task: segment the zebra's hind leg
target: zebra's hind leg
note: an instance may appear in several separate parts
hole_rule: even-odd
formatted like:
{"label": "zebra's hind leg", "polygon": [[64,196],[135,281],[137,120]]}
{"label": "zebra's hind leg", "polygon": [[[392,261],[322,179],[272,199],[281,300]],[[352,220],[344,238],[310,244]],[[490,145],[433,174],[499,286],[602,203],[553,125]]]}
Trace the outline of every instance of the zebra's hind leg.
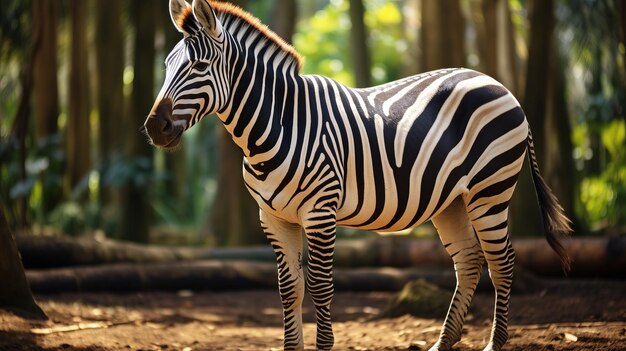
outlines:
{"label": "zebra's hind leg", "polygon": [[432,220],[447,251],[453,259],[457,282],[456,289],[438,340],[435,345],[431,347],[430,351],[448,350],[461,339],[462,329],[467,311],[480,277],[484,259],[479,243],[467,214],[463,201],[459,198],[452,202],[443,212],[436,216]]}
{"label": "zebra's hind leg", "polygon": [[499,351],[508,339],[507,322],[510,296],[512,285],[514,262],[515,256],[508,233],[508,201],[497,203],[489,203],[476,207],[468,213],[475,229],[486,260],[488,265],[490,277],[496,293],[493,324],[489,343],[485,347],[484,351]]}
{"label": "zebra's hind leg", "polygon": [[302,304],[304,293],[304,284],[302,264],[301,260],[302,256],[303,244],[302,234],[300,226],[288,223],[261,211],[260,218],[262,227],[275,252],[277,260],[279,288],[283,308],[284,326],[284,350],[304,350],[302,328]]}
{"label": "zebra's hind leg", "polygon": [[336,222],[334,211],[317,210],[309,215],[304,225],[308,244],[307,289],[311,297],[316,309],[317,332],[316,341],[316,350],[328,350],[332,349],[334,343],[334,339],[331,321],[330,308],[331,302],[334,295],[334,289],[332,273],[334,248],[335,244]]}

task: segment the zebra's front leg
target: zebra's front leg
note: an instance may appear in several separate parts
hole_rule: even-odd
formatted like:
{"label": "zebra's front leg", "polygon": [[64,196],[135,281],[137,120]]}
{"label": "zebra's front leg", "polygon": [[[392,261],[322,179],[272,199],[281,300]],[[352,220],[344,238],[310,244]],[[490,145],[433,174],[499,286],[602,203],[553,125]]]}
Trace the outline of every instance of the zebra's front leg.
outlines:
{"label": "zebra's front leg", "polygon": [[303,244],[301,227],[281,220],[271,215],[261,211],[260,218],[262,227],[275,252],[277,260],[279,289],[283,308],[284,336],[284,350],[304,350],[302,328],[302,304],[304,293],[304,284],[302,264],[302,256]]}
{"label": "zebra's front leg", "polygon": [[312,213],[304,224],[307,239],[308,247],[307,288],[311,296],[316,309],[317,332],[316,341],[316,350],[328,350],[332,349],[334,343],[334,339],[331,321],[330,308],[331,303],[334,293],[334,289],[332,273],[334,248],[335,245],[336,221],[334,212],[321,211]]}

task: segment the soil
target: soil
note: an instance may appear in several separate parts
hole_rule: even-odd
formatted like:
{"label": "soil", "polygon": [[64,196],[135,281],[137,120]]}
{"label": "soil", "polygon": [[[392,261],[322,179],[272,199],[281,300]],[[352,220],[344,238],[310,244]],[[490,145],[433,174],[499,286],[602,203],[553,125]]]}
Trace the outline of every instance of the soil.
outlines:
{"label": "soil", "polygon": [[[0,350],[280,350],[282,335],[282,316],[278,291],[250,290],[227,292],[147,292],[128,294],[93,293],[46,295],[38,295],[37,299],[50,318],[47,322],[27,321],[7,312],[0,311]],[[587,281],[563,280],[551,283],[549,288],[530,294],[514,294],[511,301],[509,339],[504,350],[626,350],[626,281]],[[443,318],[421,318],[407,315],[395,318],[377,318],[394,297],[394,293],[382,292],[369,293],[339,292],[333,303],[333,315],[335,335],[335,350],[425,350],[436,341]],[[486,292],[475,296],[461,342],[456,345],[455,351],[482,350],[489,336],[494,297]],[[314,314],[309,301],[305,304],[304,331],[307,350],[313,350],[315,337]]]}

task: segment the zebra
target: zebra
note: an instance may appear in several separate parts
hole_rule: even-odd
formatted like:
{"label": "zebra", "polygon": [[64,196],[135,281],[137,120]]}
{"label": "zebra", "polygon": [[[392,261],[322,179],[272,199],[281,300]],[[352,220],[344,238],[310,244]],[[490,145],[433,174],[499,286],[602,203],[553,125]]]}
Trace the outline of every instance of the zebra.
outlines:
{"label": "zebra", "polygon": [[[464,319],[485,261],[496,293],[492,333],[484,350],[500,350],[507,339],[507,319],[515,255],[508,234],[508,208],[524,159],[528,155],[548,243],[558,253],[565,269],[571,263],[558,237],[571,232],[570,221],[539,173],[531,134],[525,115],[515,97],[493,78],[466,68],[438,69],[371,88],[352,89],[324,76],[300,74],[302,60],[297,51],[247,12],[231,4],[201,0],[170,0],[170,14],[175,27],[184,35],[165,60],[165,81],[143,126],[154,147],[175,148],[184,132],[208,114],[216,114],[244,154],[242,175],[249,192],[259,205],[261,226],[276,254],[280,297],[283,305],[284,350],[303,350],[302,303],[306,285],[316,309],[316,349],[330,350],[334,343],[330,308],[333,295],[333,256],[337,225],[383,232],[406,229],[431,220],[453,261],[458,283],[438,340],[429,350],[447,350],[460,340]],[[307,272],[302,267],[304,239],[307,244]]]}

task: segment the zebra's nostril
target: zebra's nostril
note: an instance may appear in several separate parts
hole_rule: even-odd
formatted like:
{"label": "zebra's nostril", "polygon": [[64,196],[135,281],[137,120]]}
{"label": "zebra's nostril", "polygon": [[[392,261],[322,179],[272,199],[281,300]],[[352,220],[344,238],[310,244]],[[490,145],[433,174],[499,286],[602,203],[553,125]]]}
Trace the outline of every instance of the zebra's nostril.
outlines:
{"label": "zebra's nostril", "polygon": [[171,131],[173,126],[172,121],[168,118],[163,118],[164,124],[161,131],[164,133],[167,133]]}

